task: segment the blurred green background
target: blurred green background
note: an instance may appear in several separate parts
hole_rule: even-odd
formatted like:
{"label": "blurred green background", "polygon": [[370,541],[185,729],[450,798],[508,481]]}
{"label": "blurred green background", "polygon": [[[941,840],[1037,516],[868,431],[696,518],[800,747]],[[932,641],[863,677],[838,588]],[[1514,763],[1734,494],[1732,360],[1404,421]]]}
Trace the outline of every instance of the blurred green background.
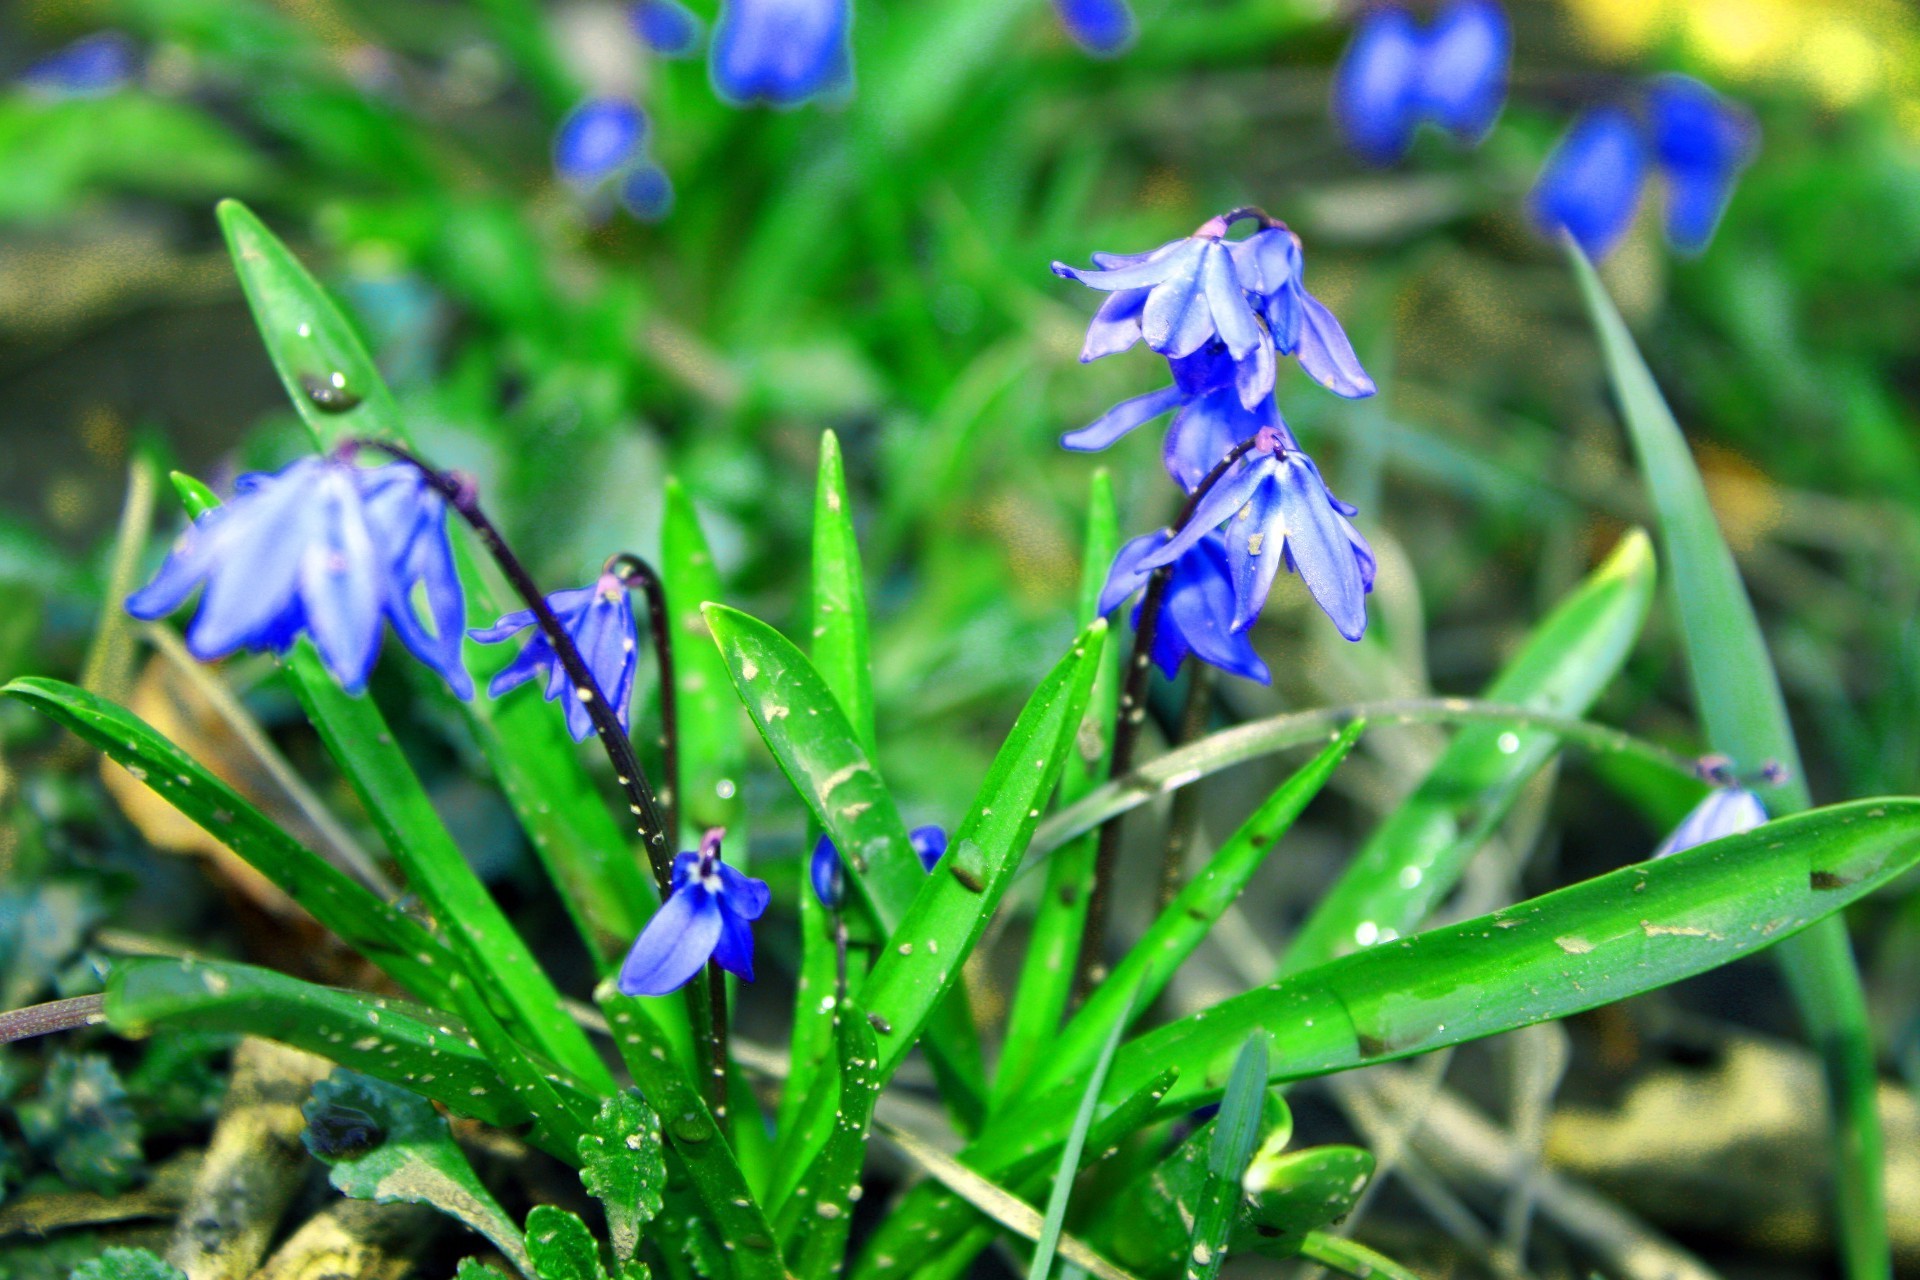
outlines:
{"label": "blurred green background", "polygon": [[[90,671],[240,774],[258,768],[158,659],[95,644],[134,460],[223,482],[307,447],[255,334],[211,213],[217,197],[240,196],[302,255],[359,321],[433,459],[469,470],[545,582],[577,585],[616,547],[656,548],[663,478],[677,475],[695,498],[733,605],[799,627],[817,434],[831,426],[844,441],[870,576],[882,769],[915,822],[956,819],[1015,709],[1069,633],[1089,472],[1111,466],[1129,530],[1164,521],[1174,504],[1147,431],[1097,461],[1060,451],[1056,437],[1162,378],[1144,355],[1075,363],[1092,296],[1048,274],[1048,261],[1156,246],[1233,204],[1260,203],[1303,235],[1309,284],[1343,319],[1382,394],[1339,402],[1283,369],[1281,406],[1383,559],[1368,640],[1350,647],[1284,585],[1256,636],[1276,684],[1220,688],[1217,723],[1297,707],[1479,688],[1529,625],[1646,512],[1570,273],[1520,215],[1523,192],[1571,112],[1628,76],[1683,69],[1753,108],[1764,139],[1711,249],[1692,262],[1667,253],[1652,205],[1604,271],[1695,447],[1779,663],[1817,800],[1914,790],[1920,769],[1920,15],[1897,0],[1589,0],[1515,4],[1514,92],[1493,137],[1472,153],[1425,133],[1404,165],[1368,171],[1343,151],[1327,116],[1328,79],[1352,14],[1302,0],[1142,0],[1138,46],[1117,61],[1092,61],[1065,39],[1043,0],[868,0],[857,12],[852,100],[784,113],[721,106],[700,63],[653,59],[628,34],[618,5],[510,0],[17,0],[0,10],[0,77],[92,30],[125,30],[141,53],[135,82],[103,97],[61,101],[0,89],[0,675]],[[87,986],[87,951],[161,937],[260,956],[274,908],[238,879],[152,859],[149,845],[209,854],[123,780],[107,779],[20,707],[0,704],[0,952],[10,1004]],[[1578,759],[1514,843],[1535,853],[1518,877],[1534,889],[1642,857],[1690,798]],[[549,137],[562,112],[591,93],[641,102],[678,202],[655,226],[594,206],[552,177]],[[552,917],[506,809],[454,721],[388,663],[375,692],[413,705],[409,733],[463,844],[530,918]],[[1283,930],[1324,883],[1368,814],[1407,788],[1434,734],[1379,734],[1314,813],[1308,846],[1264,884],[1255,925]],[[1637,1037],[1685,1041],[1666,1008],[1791,1035],[1770,970],[1751,965],[1627,1020],[1598,1014],[1575,1027],[1596,1053],[1572,1087],[1612,1101],[1647,1057]],[[1920,897],[1888,895],[1854,921],[1892,1068],[1904,1061],[1920,996]],[[1677,649],[1662,611],[1595,717],[1698,751]],[[800,847],[800,818],[763,760],[743,781],[756,855],[776,867]],[[227,673],[297,766],[318,754],[270,666],[232,662]],[[1894,1190],[1904,1257],[1920,1259],[1920,1164]],[[46,1149],[1,1128],[0,1187],[48,1164]],[[26,944],[50,886],[77,885],[54,942]],[[1209,784],[1224,833],[1256,784]],[[1787,1258],[1818,1247],[1813,1209],[1780,1238]],[[162,486],[147,566],[180,515]],[[1721,1235],[1767,1257],[1737,1213]]]}

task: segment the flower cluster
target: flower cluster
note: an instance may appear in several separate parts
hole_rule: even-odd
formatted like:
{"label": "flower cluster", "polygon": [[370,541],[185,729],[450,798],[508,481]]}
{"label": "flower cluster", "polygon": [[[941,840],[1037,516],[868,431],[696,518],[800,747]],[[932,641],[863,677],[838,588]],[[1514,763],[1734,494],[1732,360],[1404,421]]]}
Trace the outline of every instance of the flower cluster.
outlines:
{"label": "flower cluster", "polygon": [[618,990],[629,996],[668,994],[689,982],[710,960],[749,982],[754,978],[752,923],[764,913],[771,895],[768,884],[726,865],[720,856],[724,829],[714,828],[705,832],[698,851],[681,853],[674,859],[671,894],[640,933],[616,977]]}
{"label": "flower cluster", "polygon": [[1348,143],[1365,161],[1381,166],[1404,157],[1420,124],[1430,121],[1465,145],[1477,145],[1491,129],[1505,100],[1511,51],[1511,29],[1503,8],[1492,0],[1452,0],[1424,30],[1412,13],[1395,4],[1368,10],[1335,70],[1332,94],[1333,117]]}
{"label": "flower cluster", "polygon": [[[1101,450],[1142,424],[1173,412],[1162,455],[1169,474],[1190,496],[1188,519],[1173,533],[1154,532],[1128,542],[1114,562],[1101,602],[1102,612],[1115,608],[1165,566],[1164,606],[1153,636],[1153,657],[1170,675],[1188,653],[1230,672],[1266,683],[1269,674],[1245,636],[1262,609],[1281,564],[1298,575],[1344,637],[1357,641],[1365,630],[1365,596],[1373,586],[1375,557],[1348,519],[1356,511],[1335,498],[1282,419],[1275,396],[1276,357],[1293,356],[1307,375],[1337,395],[1358,399],[1376,391],[1335,316],[1306,289],[1301,243],[1292,230],[1254,210],[1236,210],[1204,223],[1193,235],[1141,255],[1096,254],[1094,271],[1054,263],[1054,272],[1109,293],[1090,326],[1081,359],[1087,362],[1143,343],[1168,360],[1173,385],[1121,403],[1093,423],[1062,438],[1069,450]],[[1237,242],[1226,238],[1233,223],[1256,220],[1260,228]]]}
{"label": "flower cluster", "polygon": [[651,157],[648,147],[649,122],[644,112],[634,103],[616,97],[591,98],[568,113],[555,132],[552,158],[557,176],[586,196],[611,187],[619,203],[631,216],[643,221],[657,221],[669,213],[673,198],[672,180]]}
{"label": "flower cluster", "polygon": [[1691,77],[1673,74],[1656,77],[1626,101],[1590,107],[1577,118],[1549,156],[1529,198],[1529,211],[1537,227],[1550,234],[1564,228],[1591,258],[1602,258],[1616,246],[1631,224],[1651,170],[1658,173],[1665,186],[1665,228],[1668,241],[1681,252],[1697,253],[1708,244],[1730,199],[1735,181],[1757,148],[1758,132],[1750,114]]}
{"label": "flower cluster", "polygon": [[[575,645],[623,730],[628,729],[629,704],[638,663],[638,633],[626,583],[612,572],[603,572],[593,586],[557,592],[545,597],[548,606]],[[535,613],[530,608],[507,614],[490,627],[468,633],[478,643],[500,643],[530,627],[535,629],[517,657],[490,680],[488,694],[495,697],[538,677],[545,677],[547,701],[565,699],[567,726],[575,741],[582,742],[595,732],[585,690],[574,690],[547,636],[537,627]]]}

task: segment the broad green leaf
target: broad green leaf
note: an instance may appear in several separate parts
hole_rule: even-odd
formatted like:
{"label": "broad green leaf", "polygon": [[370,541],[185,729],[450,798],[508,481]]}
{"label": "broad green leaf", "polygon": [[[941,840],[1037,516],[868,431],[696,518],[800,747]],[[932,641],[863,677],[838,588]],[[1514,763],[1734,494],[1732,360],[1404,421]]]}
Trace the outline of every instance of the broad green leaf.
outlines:
{"label": "broad green leaf", "polygon": [[329,1182],[345,1196],[382,1203],[413,1203],[433,1207],[485,1236],[531,1280],[571,1280],[536,1275],[519,1230],[478,1178],[451,1134],[447,1122],[426,1098],[380,1079],[350,1071],[337,1071],[316,1085],[302,1111],[308,1123],[302,1139],[310,1153],[330,1167]]}
{"label": "broad green leaf", "polygon": [[[1561,749],[1560,737],[1542,728],[1494,723],[1463,726],[1417,788],[1377,826],[1332,888],[1321,898],[1284,955],[1281,973],[1292,973],[1375,942],[1388,942],[1417,928],[1454,887],[1472,856],[1506,817],[1530,780]],[[1584,713],[1624,663],[1644,623],[1653,596],[1655,569],[1650,542],[1636,530],[1624,538],[1607,560],[1541,622],[1486,690],[1486,699],[1570,717]]]}
{"label": "broad green leaf", "polygon": [[[1750,772],[1772,760],[1786,768],[1785,781],[1761,791],[1771,813],[1802,811],[1811,801],[1781,689],[1754,611],[1682,433],[1617,310],[1584,255],[1569,240],[1568,250],[1595,328],[1659,525],[1672,596],[1697,707],[1710,745]],[[1843,920],[1836,917],[1783,947],[1779,956],[1810,1040],[1821,1054],[1834,1098],[1832,1143],[1838,1176],[1839,1223],[1849,1274],[1859,1280],[1883,1277],[1891,1271],[1873,1033],[1858,970]]]}
{"label": "broad green leaf", "polygon": [[[994,1107],[1004,1106],[1033,1071],[1037,1061],[1052,1059],[1053,1042],[1068,1009],[1093,880],[1097,835],[1090,832],[1055,853],[1049,863],[1045,887],[1037,901],[1022,968],[1011,1006],[995,1081]],[[1068,806],[1095,788],[1106,772],[1118,694],[1118,653],[1111,648],[1103,654],[1073,750],[1063,767],[1059,791],[1060,804]],[[1077,615],[1081,627],[1097,618],[1097,602],[1119,541],[1117,514],[1110,472],[1100,467],[1092,477]],[[1115,991],[1131,989],[1131,982],[1110,984]]]}
{"label": "broad green leaf", "polygon": [[73,1268],[68,1280],[188,1280],[183,1272],[148,1249],[114,1247],[103,1250],[98,1256],[85,1260]]}
{"label": "broad green leaf", "polygon": [[1333,742],[1280,786],[1216,852],[1136,942],[1106,980],[1093,991],[1063,1031],[1049,1043],[1032,1087],[1049,1088],[1085,1069],[1101,1038],[1126,1009],[1148,1008],[1252,878],[1309,802],[1317,795],[1363,731],[1364,724],[1352,724],[1335,738]]}
{"label": "broad green leaf", "polygon": [[[1858,899],[1920,863],[1920,798],[1862,801],[1799,815],[1654,862],[1636,864],[1500,911],[1344,957],[1291,976],[1144,1035],[1123,1048],[1107,1093],[1122,1098],[1168,1067],[1180,1069],[1181,1079],[1160,1106],[1169,1115],[1217,1097],[1234,1052],[1248,1031],[1263,1026],[1276,1033],[1270,1079],[1281,1081],[1320,1075],[1429,1051],[1578,1012],[1677,982],[1766,948]],[[961,1154],[976,1169],[991,1173],[1062,1141],[1071,1091],[1062,1086],[1000,1116]]]}
{"label": "broad green leaf", "polygon": [[256,1035],[324,1056],[343,1066],[381,1077],[441,1103],[453,1111],[509,1129],[525,1123],[530,1116],[463,1028],[440,1012],[360,993],[319,986],[264,969],[231,963],[145,959],[116,959],[108,977],[103,1007],[111,1027],[131,1039],[178,1031],[225,1031]]}
{"label": "broad green leaf", "polygon": [[1030,697],[995,758],[968,814],[955,831],[948,849],[891,936],[862,991],[862,1001],[879,1021],[882,1076],[890,1075],[913,1044],[940,999],[959,980],[961,969],[1012,881],[1067,755],[1071,752],[1104,645],[1107,625],[1098,619],[1076,637],[1069,650]]}
{"label": "broad green leaf", "polygon": [[526,1218],[525,1247],[538,1280],[608,1280],[598,1245],[582,1220],[571,1211],[543,1203],[534,1207]]}
{"label": "broad green leaf", "polygon": [[795,1187],[776,1212],[775,1221],[783,1249],[798,1280],[827,1280],[841,1271],[854,1207],[861,1190],[861,1179],[873,1110],[880,1090],[877,1051],[873,1031],[863,1011],[849,1001],[834,1024],[838,1068],[822,1111],[828,1122],[828,1132]]}
{"label": "broad green leaf", "polygon": [[522,1031],[536,1048],[596,1093],[611,1092],[613,1078],[581,1029],[562,1008],[559,993],[513,925],[479,879],[450,835],[372,698],[347,695],[336,685],[308,641],[301,641],[286,663],[306,715],[372,818],[412,890],[420,896],[480,994],[503,1022]]}
{"label": "broad green leaf", "polygon": [[39,677],[22,677],[5,686],[4,692],[41,711],[98,747],[182,813],[252,865],[354,949],[423,1000],[445,1005],[457,965],[451,953],[427,930],[295,841],[250,803],[133,714],[72,685]]}
{"label": "broad green leaf", "polygon": [[595,996],[605,1011],[616,1046],[648,1106],[659,1116],[671,1151],[682,1164],[707,1221],[727,1245],[737,1280],[787,1280],[773,1231],[725,1137],[697,1087],[672,1054],[670,1043],[646,1002],[615,993],[610,984],[604,984]]}
{"label": "broad green leaf", "polygon": [[[667,597],[675,670],[681,796],[674,798],[680,824],[691,840],[679,847],[693,847],[699,832],[714,825],[737,830],[742,807],[736,794],[743,775],[745,754],[738,706],[725,663],[713,644],[701,607],[722,597],[722,585],[693,503],[678,480],[670,477],[665,482],[660,571]],[[736,848],[744,848],[744,838],[729,838],[729,860],[734,862]]]}
{"label": "broad green leaf", "polygon": [[659,1117],[639,1098],[625,1091],[605,1100],[588,1134],[580,1140],[579,1151],[582,1184],[604,1205],[615,1262],[624,1268],[634,1260],[644,1226],[660,1213],[667,1174]]}

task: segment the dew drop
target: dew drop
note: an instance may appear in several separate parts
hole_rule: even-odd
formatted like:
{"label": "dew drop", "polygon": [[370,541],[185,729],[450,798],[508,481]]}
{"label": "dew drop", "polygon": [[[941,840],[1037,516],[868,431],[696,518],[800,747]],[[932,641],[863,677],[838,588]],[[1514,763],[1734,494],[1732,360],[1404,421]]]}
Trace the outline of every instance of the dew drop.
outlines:
{"label": "dew drop", "polygon": [[298,378],[302,390],[312,404],[324,413],[335,414],[350,412],[362,403],[362,397],[347,386],[344,374],[336,371],[324,377],[303,373]]}

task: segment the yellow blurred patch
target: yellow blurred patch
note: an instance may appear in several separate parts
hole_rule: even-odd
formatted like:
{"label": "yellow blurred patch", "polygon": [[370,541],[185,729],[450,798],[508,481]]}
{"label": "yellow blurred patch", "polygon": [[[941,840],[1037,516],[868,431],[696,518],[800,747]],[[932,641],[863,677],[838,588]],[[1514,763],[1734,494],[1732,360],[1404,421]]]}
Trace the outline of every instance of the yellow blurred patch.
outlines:
{"label": "yellow blurred patch", "polygon": [[1673,6],[1668,0],[1568,0],[1569,6],[1581,26],[1589,44],[1603,56],[1626,57],[1644,52],[1662,36],[1671,23]]}
{"label": "yellow blurred patch", "polygon": [[1751,551],[1779,524],[1782,507],[1781,497],[1771,478],[1748,458],[1734,451],[1710,443],[1696,442],[1694,452],[1712,507],[1730,546],[1737,554]]}

